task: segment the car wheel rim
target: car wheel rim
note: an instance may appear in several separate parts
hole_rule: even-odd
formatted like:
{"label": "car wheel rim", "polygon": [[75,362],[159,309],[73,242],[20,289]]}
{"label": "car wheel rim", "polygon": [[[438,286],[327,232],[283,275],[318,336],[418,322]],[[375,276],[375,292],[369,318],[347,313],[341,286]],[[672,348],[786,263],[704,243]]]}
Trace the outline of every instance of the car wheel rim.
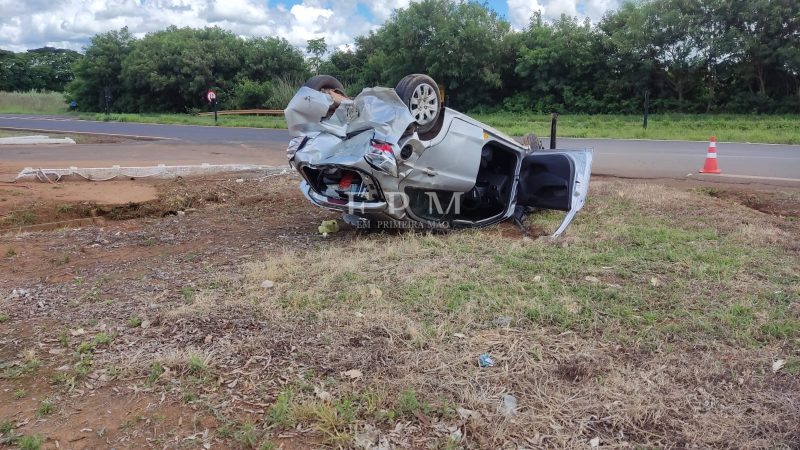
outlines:
{"label": "car wheel rim", "polygon": [[409,110],[419,125],[424,125],[428,124],[435,119],[438,108],[438,97],[434,88],[430,84],[423,83],[416,87],[410,100]]}

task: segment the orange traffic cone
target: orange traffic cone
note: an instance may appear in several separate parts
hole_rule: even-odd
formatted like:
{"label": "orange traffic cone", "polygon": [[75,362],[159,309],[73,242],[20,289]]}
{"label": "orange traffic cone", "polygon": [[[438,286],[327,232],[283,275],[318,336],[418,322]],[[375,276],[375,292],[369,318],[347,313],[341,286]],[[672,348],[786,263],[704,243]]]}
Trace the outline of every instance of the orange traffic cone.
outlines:
{"label": "orange traffic cone", "polygon": [[716,141],[716,137],[712,136],[710,140],[704,167],[699,170],[700,173],[717,174],[722,173],[717,164]]}

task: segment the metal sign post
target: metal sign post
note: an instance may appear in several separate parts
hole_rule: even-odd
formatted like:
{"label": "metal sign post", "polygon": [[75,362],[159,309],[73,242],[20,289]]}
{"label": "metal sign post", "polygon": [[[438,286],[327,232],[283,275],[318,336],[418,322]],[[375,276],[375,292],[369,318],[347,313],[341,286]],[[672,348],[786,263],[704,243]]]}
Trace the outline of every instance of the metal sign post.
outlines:
{"label": "metal sign post", "polygon": [[216,94],[213,90],[209,90],[206,96],[207,100],[211,103],[212,103],[214,112],[214,120],[216,126],[217,124],[218,119],[217,108],[217,99]]}

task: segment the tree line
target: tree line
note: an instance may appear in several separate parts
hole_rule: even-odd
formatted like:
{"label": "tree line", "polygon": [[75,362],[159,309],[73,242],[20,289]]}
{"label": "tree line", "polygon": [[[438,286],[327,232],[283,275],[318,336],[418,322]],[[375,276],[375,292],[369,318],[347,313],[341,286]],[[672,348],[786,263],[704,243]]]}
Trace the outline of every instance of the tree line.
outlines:
{"label": "tree line", "polygon": [[28,91],[32,90],[63,91],[66,85],[74,79],[72,65],[81,58],[81,54],[72,50],[44,47],[19,53],[4,50],[0,49],[0,91]]}
{"label": "tree line", "polygon": [[549,22],[536,13],[524,30],[515,30],[484,3],[425,0],[396,11],[379,29],[356,39],[353,48],[329,52],[323,38],[309,41],[305,54],[282,38],[242,38],[219,28],[192,29],[171,27],[136,40],[126,29],[96,35],[71,67],[74,78],[65,89],[84,109],[103,110],[108,103],[115,112],[182,112],[204,108],[203,92],[214,87],[224,107],[239,108],[261,107],[282,108],[294,90],[307,76],[324,72],[339,78],[352,96],[368,85],[393,85],[408,73],[427,73],[444,86],[450,106],[463,109],[581,113],[640,113],[646,96],[652,112],[800,113],[800,3],[796,0],[655,0],[625,3],[595,23],[565,16]]}

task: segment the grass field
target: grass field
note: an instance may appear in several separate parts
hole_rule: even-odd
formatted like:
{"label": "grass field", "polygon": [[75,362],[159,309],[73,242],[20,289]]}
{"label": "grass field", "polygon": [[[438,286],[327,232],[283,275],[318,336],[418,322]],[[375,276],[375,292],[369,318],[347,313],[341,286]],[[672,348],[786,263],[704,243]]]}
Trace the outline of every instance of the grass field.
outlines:
{"label": "grass field", "polygon": [[[650,115],[647,131],[642,128],[642,118],[638,116],[606,115],[564,115],[559,117],[558,137],[637,139],[661,139],[706,141],[712,135],[722,142],[747,142],[789,144],[800,144],[800,116],[693,115]],[[548,138],[550,133],[550,116],[533,114],[492,113],[488,114],[472,114],[474,118],[513,136],[522,136],[532,132],[541,138]],[[213,117],[173,114],[81,114],[86,119],[152,123],[202,125],[214,125]],[[270,128],[286,128],[284,117],[219,116],[219,126]]]}
{"label": "grass field", "polygon": [[33,114],[53,114],[66,113],[68,108],[62,93],[54,92],[5,92],[0,91],[0,113]]}
{"label": "grass field", "polygon": [[[642,129],[642,116],[618,115],[561,115],[558,124],[558,137],[593,138],[694,140],[703,141],[714,135],[719,141],[791,144],[800,144],[800,116],[736,115],[654,114],[649,117],[648,130]],[[531,113],[500,113],[485,114],[476,113],[471,116],[512,136],[523,136],[532,132],[541,138],[550,137],[550,116]],[[60,93],[16,93],[0,92],[0,113],[35,113],[44,114],[65,113],[67,108]],[[213,117],[184,114],[125,114],[77,113],[76,116],[88,120],[214,126]],[[219,116],[218,126],[269,128],[286,128],[284,117],[230,116]]]}
{"label": "grass field", "polygon": [[[719,141],[795,144],[800,144],[800,116],[717,115],[696,115],[666,114],[664,115],[650,115],[648,121],[648,129],[642,129],[642,116],[606,115],[568,115],[560,116],[558,122],[558,136],[565,137],[590,138],[657,139],[706,141],[711,136],[716,136]],[[509,134],[519,136],[533,131],[540,137],[549,137],[551,123],[550,115],[499,113],[493,114],[473,114],[474,118]]]}

